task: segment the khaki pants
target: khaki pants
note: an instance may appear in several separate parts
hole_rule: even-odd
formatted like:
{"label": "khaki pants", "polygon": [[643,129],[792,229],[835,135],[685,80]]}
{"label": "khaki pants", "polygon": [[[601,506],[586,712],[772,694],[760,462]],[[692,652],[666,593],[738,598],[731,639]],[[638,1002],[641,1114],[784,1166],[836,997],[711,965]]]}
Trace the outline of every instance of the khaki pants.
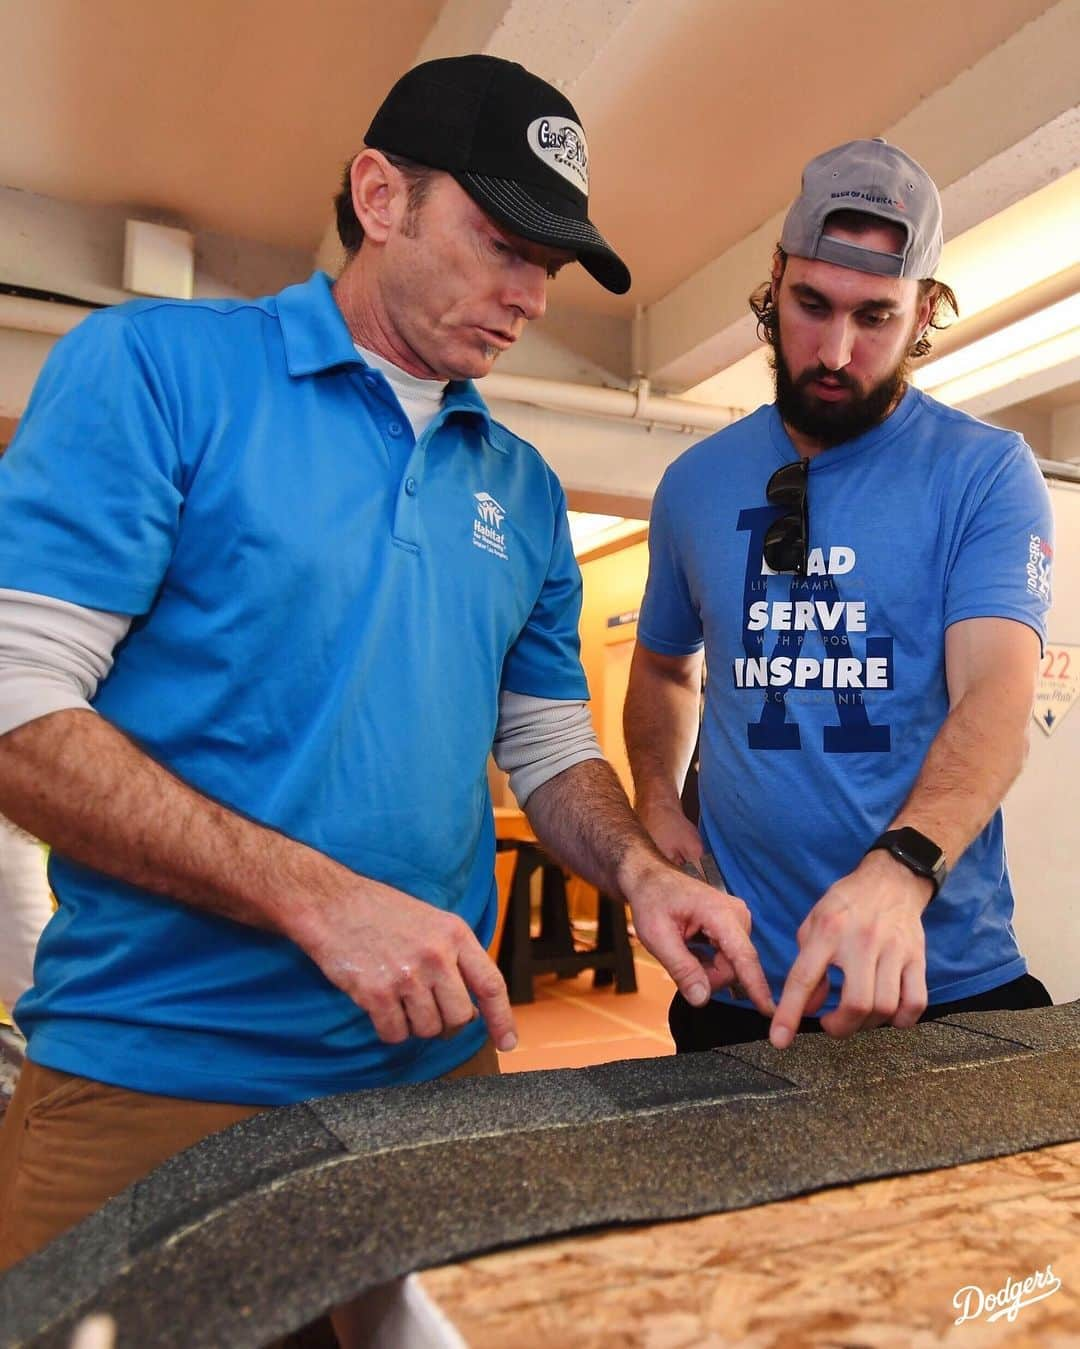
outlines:
{"label": "khaki pants", "polygon": [[[63,1233],[165,1160],[202,1139],[272,1107],[210,1103],[131,1091],[43,1067],[26,1061],[0,1131],[0,1273]],[[497,1055],[489,1040],[477,1054],[446,1076],[451,1078],[498,1073]]]}

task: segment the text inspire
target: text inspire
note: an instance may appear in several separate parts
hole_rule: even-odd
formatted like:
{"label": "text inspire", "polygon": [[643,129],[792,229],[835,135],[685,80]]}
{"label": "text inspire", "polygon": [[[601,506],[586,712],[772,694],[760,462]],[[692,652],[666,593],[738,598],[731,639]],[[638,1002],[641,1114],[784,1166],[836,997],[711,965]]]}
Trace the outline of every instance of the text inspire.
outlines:
{"label": "text inspire", "polygon": [[[739,689],[772,688],[824,689],[837,691],[887,689],[891,687],[890,659],[885,655],[872,655],[862,660],[850,652],[849,635],[867,633],[866,602],[861,600],[756,600],[747,607],[746,632],[819,633],[827,655],[821,657],[783,654],[779,646],[773,654],[738,658],[733,662],[733,685]],[[819,547],[808,552],[806,571],[808,576],[835,576],[850,573],[856,565],[856,552],[848,547],[832,547],[827,552]],[[775,574],[763,562],[761,574]]]}

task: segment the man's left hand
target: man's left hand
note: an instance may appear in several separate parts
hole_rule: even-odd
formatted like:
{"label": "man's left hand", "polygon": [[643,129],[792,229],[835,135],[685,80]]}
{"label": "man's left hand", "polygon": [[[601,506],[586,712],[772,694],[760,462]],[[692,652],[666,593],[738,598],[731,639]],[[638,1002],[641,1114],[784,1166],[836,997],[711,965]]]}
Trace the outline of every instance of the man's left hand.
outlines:
{"label": "man's left hand", "polygon": [[879,851],[868,854],[853,872],[837,881],[814,906],[798,930],[799,954],[789,973],[769,1034],[773,1046],[785,1049],[797,1032],[802,1016],[818,1010],[828,993],[827,968],[839,967],[844,977],[839,1007],[821,1018],[821,1028],[832,1037],[845,1038],[862,1028],[889,1023],[897,1027],[914,1026],[926,1008],[925,943],[921,915],[932,895],[932,883],[905,868],[888,854]]}
{"label": "man's left hand", "polygon": [[[747,906],[741,900],[665,865],[654,870],[635,888],[630,900],[637,936],[674,979],[683,997],[693,1006],[703,1006],[714,992],[737,981],[762,1015],[770,1016],[775,1008],[759,959],[750,939],[751,918]],[[707,965],[687,945],[698,934],[703,932],[717,953]]]}

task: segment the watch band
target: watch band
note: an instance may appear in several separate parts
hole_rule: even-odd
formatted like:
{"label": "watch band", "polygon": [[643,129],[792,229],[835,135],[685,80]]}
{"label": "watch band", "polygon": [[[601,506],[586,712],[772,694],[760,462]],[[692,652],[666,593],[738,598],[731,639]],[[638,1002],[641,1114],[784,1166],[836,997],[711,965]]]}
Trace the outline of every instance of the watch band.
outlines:
{"label": "watch band", "polygon": [[867,851],[885,850],[914,873],[930,880],[933,886],[932,900],[937,895],[948,874],[948,866],[945,852],[928,837],[912,827],[906,826],[886,831],[877,838]]}

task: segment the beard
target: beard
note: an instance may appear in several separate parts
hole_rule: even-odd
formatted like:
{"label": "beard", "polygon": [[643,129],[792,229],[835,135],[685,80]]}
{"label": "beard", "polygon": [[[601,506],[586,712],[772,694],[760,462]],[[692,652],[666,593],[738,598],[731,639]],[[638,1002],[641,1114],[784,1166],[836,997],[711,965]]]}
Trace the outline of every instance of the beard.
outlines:
{"label": "beard", "polygon": [[[851,440],[880,424],[889,414],[903,393],[910,371],[910,360],[907,356],[879,383],[866,390],[851,376],[844,371],[830,371],[820,364],[794,377],[783,355],[781,339],[773,347],[773,366],[777,408],[784,422],[825,448],[830,448]],[[851,391],[851,396],[844,401],[831,402],[818,398],[807,386],[825,376]]]}

